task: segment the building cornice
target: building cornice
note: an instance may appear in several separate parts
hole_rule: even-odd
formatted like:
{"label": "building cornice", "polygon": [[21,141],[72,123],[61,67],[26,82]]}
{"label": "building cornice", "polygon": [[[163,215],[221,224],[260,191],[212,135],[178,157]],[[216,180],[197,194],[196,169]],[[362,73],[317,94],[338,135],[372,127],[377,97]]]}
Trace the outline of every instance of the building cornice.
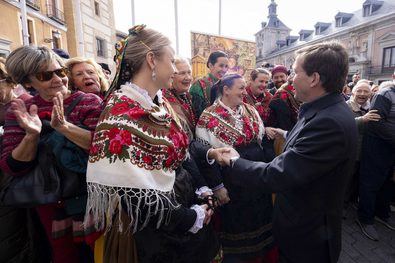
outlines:
{"label": "building cornice", "polygon": [[274,58],[280,55],[294,51],[295,51],[301,48],[327,40],[332,39],[336,37],[340,37],[344,35],[348,35],[353,31],[357,31],[362,29],[366,29],[372,26],[383,22],[384,21],[393,19],[395,23],[395,18],[394,13],[389,13],[377,19],[375,19],[350,27],[345,28],[342,30],[326,35],[324,35],[315,39],[311,40],[299,45],[292,46],[282,49],[279,50],[267,56],[263,57],[265,60]]}

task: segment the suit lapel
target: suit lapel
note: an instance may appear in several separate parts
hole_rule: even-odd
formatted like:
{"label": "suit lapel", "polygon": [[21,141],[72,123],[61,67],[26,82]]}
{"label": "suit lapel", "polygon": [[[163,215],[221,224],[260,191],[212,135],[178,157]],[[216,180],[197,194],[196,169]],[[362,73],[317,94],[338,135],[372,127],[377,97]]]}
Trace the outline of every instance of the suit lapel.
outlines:
{"label": "suit lapel", "polygon": [[289,133],[286,138],[286,142],[284,146],[284,151],[286,150],[289,145],[295,138],[299,133],[302,128],[303,128],[304,124],[304,117],[303,119],[298,121],[295,125],[294,127]]}

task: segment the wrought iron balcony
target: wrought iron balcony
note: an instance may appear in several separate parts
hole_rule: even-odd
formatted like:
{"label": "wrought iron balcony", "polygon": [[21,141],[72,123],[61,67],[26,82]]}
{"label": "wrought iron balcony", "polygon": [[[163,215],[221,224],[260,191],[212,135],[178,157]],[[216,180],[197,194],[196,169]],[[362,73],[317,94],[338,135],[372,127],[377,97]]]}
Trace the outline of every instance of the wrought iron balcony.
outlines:
{"label": "wrought iron balcony", "polygon": [[39,9],[40,11],[40,0],[26,0],[26,4],[32,8],[38,11]]}
{"label": "wrought iron balcony", "polygon": [[373,66],[369,66],[367,70],[369,75],[378,75],[390,73],[394,72],[395,68],[395,67],[384,67],[381,65],[371,65]]}
{"label": "wrought iron balcony", "polygon": [[65,24],[64,13],[54,5],[51,3],[50,3],[46,5],[47,9],[47,16],[52,19],[62,24]]}

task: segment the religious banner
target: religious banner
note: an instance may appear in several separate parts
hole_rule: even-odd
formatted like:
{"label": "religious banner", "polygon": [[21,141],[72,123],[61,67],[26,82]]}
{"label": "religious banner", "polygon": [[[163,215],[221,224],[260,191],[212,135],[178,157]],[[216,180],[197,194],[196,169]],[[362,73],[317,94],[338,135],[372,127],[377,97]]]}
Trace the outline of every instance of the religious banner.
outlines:
{"label": "religious banner", "polygon": [[228,54],[229,58],[229,69],[228,73],[237,73],[243,75],[247,81],[251,70],[255,68],[256,59],[255,61],[256,46],[255,42],[225,37],[203,33],[191,32],[191,45],[192,71],[194,79],[205,76],[208,72],[208,69],[206,65],[208,58],[211,52],[220,50]]}

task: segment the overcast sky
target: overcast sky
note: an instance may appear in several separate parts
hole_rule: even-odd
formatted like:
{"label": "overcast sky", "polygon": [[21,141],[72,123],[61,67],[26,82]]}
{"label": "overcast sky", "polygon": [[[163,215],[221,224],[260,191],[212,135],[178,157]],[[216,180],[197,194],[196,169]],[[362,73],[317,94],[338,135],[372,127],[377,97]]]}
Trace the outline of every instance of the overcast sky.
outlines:
{"label": "overcast sky", "polygon": [[[285,25],[292,29],[291,35],[298,35],[299,29],[314,29],[315,22],[332,22],[338,11],[351,13],[362,8],[363,0],[276,0],[278,17]],[[254,34],[261,29],[261,22],[267,21],[269,0],[222,0],[222,35],[235,38],[255,41]],[[219,0],[178,0],[179,40],[179,55],[190,58],[191,54],[190,45],[190,32],[194,31],[214,34],[218,34],[218,28]],[[136,24],[145,24],[149,27],[158,30],[170,38],[175,48],[175,33],[174,0],[134,0],[135,8],[135,20]],[[115,23],[117,29],[126,32],[132,26],[131,9],[131,0],[113,0],[114,4]]]}

